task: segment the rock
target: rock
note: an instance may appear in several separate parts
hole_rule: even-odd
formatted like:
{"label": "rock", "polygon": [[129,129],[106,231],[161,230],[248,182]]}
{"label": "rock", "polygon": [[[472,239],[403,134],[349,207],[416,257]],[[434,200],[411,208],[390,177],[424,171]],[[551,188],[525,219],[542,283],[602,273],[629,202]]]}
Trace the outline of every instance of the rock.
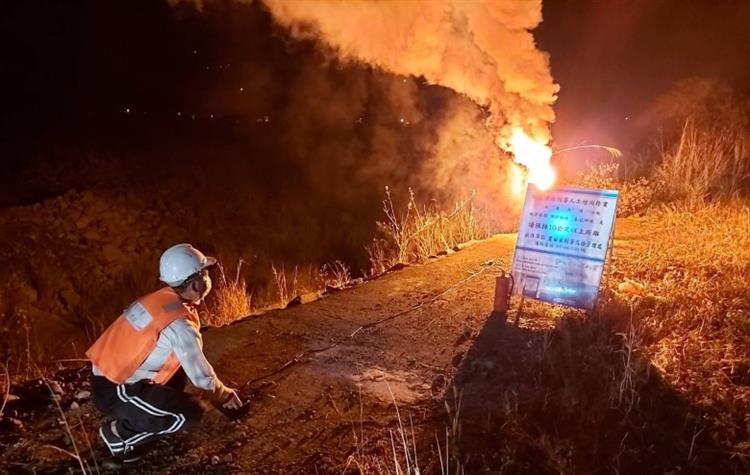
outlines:
{"label": "rock", "polygon": [[15,273],[10,275],[11,286],[14,293],[20,302],[25,303],[35,303],[38,299],[38,292],[31,283],[21,276]]}
{"label": "rock", "polygon": [[85,400],[89,399],[91,395],[90,391],[85,390],[81,390],[83,391],[79,391],[75,396],[75,399],[79,401]]}
{"label": "rock", "polygon": [[220,459],[218,455],[214,455],[211,457],[211,461],[212,465],[217,465],[220,461]]}
{"label": "rock", "polygon": [[464,322],[461,327],[461,335],[467,339],[471,338],[472,334],[472,329]]}
{"label": "rock", "polygon": [[64,394],[64,392],[61,386],[57,381],[53,380],[49,381],[49,386],[52,391],[54,395],[60,395]]}
{"label": "rock", "polygon": [[73,401],[70,406],[70,410],[72,410],[74,411],[79,409],[80,408],[79,404],[75,401]]}
{"label": "rock", "polygon": [[89,217],[85,215],[83,215],[75,221],[76,228],[80,230],[85,228],[88,227],[91,221]]}
{"label": "rock", "polygon": [[225,463],[230,463],[233,461],[233,457],[231,453],[227,453],[223,458],[222,461]]}
{"label": "rock", "polygon": [[104,214],[107,210],[109,206],[106,202],[100,200],[96,200],[90,205],[87,210],[88,214],[97,217],[100,215]]}
{"label": "rock", "polygon": [[297,296],[295,297],[287,303],[286,308],[290,308],[294,306],[299,305],[302,303],[302,298],[301,296]]}
{"label": "rock", "polygon": [[642,295],[645,289],[645,285],[641,283],[628,279],[618,285],[618,291],[623,294],[636,295]]}
{"label": "rock", "polygon": [[80,298],[76,292],[72,288],[68,287],[61,290],[59,296],[65,306],[69,311],[75,308],[80,302]]}
{"label": "rock", "polygon": [[458,352],[452,359],[452,364],[454,367],[458,367],[461,363],[464,355],[464,352]]}
{"label": "rock", "polygon": [[447,381],[445,375],[441,374],[437,374],[433,379],[432,384],[432,389],[437,390],[439,390],[446,386]]}
{"label": "rock", "polygon": [[0,417],[0,429],[4,431],[7,430],[15,430],[19,431],[23,430],[24,426],[23,422],[18,419],[11,417]]}
{"label": "rock", "polygon": [[94,229],[90,229],[85,232],[83,236],[88,240],[91,241],[97,241],[101,240],[101,235],[98,230]]}
{"label": "rock", "polygon": [[127,260],[127,256],[117,247],[111,244],[105,244],[102,249],[102,254],[105,260],[109,262],[123,262]]}

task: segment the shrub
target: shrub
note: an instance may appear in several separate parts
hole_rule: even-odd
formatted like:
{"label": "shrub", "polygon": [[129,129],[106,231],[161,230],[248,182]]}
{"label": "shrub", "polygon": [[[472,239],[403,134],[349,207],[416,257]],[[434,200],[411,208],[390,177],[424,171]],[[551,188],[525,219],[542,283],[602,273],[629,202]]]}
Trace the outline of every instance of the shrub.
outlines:
{"label": "shrub", "polygon": [[655,192],[653,181],[645,177],[639,177],[626,181],[620,179],[620,164],[613,161],[592,166],[585,172],[580,174],[575,182],[576,186],[599,189],[614,189],[620,192],[617,211],[619,216],[623,217],[640,214],[646,211],[654,202]]}

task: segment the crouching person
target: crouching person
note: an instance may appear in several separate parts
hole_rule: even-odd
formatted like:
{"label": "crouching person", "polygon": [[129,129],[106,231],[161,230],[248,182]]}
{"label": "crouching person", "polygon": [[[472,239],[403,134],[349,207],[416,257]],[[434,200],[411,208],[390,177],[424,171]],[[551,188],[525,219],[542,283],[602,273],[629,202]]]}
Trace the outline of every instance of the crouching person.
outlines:
{"label": "crouching person", "polygon": [[217,262],[188,244],[178,244],[166,250],[160,258],[160,278],[167,286],[135,301],[115,320],[86,353],[92,364],[92,394],[94,403],[98,410],[111,419],[101,426],[99,433],[113,457],[110,461],[114,465],[138,460],[142,447],[158,438],[168,436],[189,428],[201,420],[203,409],[199,400],[183,391],[187,378],[197,388],[208,392],[214,403],[227,409],[238,409],[243,405],[235,390],[227,387],[219,380],[203,353],[199,319],[196,308],[211,290],[211,281],[207,271]]}

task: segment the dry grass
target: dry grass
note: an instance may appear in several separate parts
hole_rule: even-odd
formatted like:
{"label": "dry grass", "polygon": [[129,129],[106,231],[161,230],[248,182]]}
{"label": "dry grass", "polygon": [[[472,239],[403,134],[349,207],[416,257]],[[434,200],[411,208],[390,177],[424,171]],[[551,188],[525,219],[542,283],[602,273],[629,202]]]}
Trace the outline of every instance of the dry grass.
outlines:
{"label": "dry grass", "polygon": [[663,198],[668,201],[683,201],[694,207],[699,206],[710,199],[726,199],[734,197],[745,191],[750,183],[750,136],[744,124],[737,121],[728,124],[716,125],[698,125],[693,118],[688,118],[683,126],[681,135],[677,143],[663,151],[663,161],[656,170],[655,177],[660,181]]}
{"label": "dry grass", "polygon": [[346,287],[352,280],[350,267],[341,261],[338,260],[332,263],[323,265],[320,270],[320,276],[323,283],[326,288],[340,289]]}
{"label": "dry grass", "polygon": [[750,399],[750,304],[747,291],[750,286],[750,210],[746,203],[735,201],[689,210],[683,207],[671,207],[650,215],[638,223],[638,234],[650,236],[636,250],[640,259],[615,262],[615,272],[620,278],[627,277],[642,283],[644,289],[626,297],[634,309],[634,317],[642,334],[642,348],[664,379],[694,404],[712,413],[722,428],[719,438],[738,452],[750,455],[750,445],[747,422],[747,409]]}
{"label": "dry grass", "polygon": [[384,221],[378,222],[378,236],[366,247],[371,263],[370,275],[378,275],[398,263],[421,263],[427,258],[453,248],[459,244],[473,240],[486,238],[489,234],[488,229],[483,225],[475,214],[471,198],[456,204],[451,212],[441,210],[434,201],[421,207],[417,203],[413,191],[409,189],[409,199],[405,212],[399,213],[393,202],[390,189],[386,187],[386,197],[383,201]]}
{"label": "dry grass", "polygon": [[205,317],[205,323],[211,326],[221,326],[229,324],[239,319],[249,316],[253,310],[252,294],[248,291],[246,283],[241,273],[242,267],[244,261],[240,259],[237,264],[234,277],[233,279],[227,279],[224,267],[220,264],[217,266],[219,271],[219,277],[216,288],[214,289],[212,303]]}
{"label": "dry grass", "polygon": [[386,429],[377,428],[370,438],[366,436],[363,423],[364,415],[360,392],[359,407],[359,429],[352,420],[352,428],[355,452],[347,458],[343,466],[342,474],[378,474],[417,475],[424,473],[438,473],[442,475],[459,475],[467,473],[464,467],[460,449],[461,429],[461,414],[462,394],[454,385],[453,390],[453,398],[445,403],[447,422],[440,434],[434,433],[434,444],[429,437],[422,438],[415,427],[414,418],[411,413],[405,418],[389,384],[388,387],[395,415],[395,427]]}
{"label": "dry grass", "polygon": [[636,327],[632,322],[632,306],[631,308],[631,318],[626,332],[619,332],[616,334],[622,338],[622,342],[621,347],[616,351],[621,355],[622,361],[622,365],[615,374],[614,380],[620,382],[615,387],[616,391],[612,391],[611,402],[619,407],[624,408],[626,416],[639,402],[638,383],[644,366],[636,359],[640,350],[641,340],[640,328]]}
{"label": "dry grass", "polygon": [[3,376],[4,380],[3,391],[4,393],[2,401],[0,405],[0,419],[2,419],[4,415],[4,411],[10,396],[10,388],[11,384],[10,373],[8,366],[9,360],[6,360],[5,364],[3,364]]}
{"label": "dry grass", "polygon": [[352,279],[348,266],[340,261],[325,265],[320,269],[310,266],[298,266],[288,267],[284,264],[270,266],[271,281],[266,285],[258,285],[251,290],[243,276],[242,269],[244,262],[240,258],[232,278],[227,278],[224,268],[219,264],[219,275],[207,305],[208,310],[204,316],[204,324],[211,326],[223,326],[271,308],[285,307],[293,299],[304,294],[322,291],[328,286],[340,288],[347,285]]}

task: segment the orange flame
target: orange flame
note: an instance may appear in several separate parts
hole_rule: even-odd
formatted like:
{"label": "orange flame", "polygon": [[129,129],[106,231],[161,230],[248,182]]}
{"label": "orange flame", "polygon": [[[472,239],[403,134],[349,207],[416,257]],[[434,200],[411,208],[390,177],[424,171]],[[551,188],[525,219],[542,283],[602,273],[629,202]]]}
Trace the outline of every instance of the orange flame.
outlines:
{"label": "orange flame", "polygon": [[[556,179],[556,174],[550,163],[552,153],[552,149],[544,142],[531,138],[520,128],[515,128],[509,142],[511,152],[515,158],[515,162],[525,167],[528,172],[528,182],[534,184],[540,189],[545,190],[550,188],[554,183]],[[513,189],[521,189],[516,182]]]}

